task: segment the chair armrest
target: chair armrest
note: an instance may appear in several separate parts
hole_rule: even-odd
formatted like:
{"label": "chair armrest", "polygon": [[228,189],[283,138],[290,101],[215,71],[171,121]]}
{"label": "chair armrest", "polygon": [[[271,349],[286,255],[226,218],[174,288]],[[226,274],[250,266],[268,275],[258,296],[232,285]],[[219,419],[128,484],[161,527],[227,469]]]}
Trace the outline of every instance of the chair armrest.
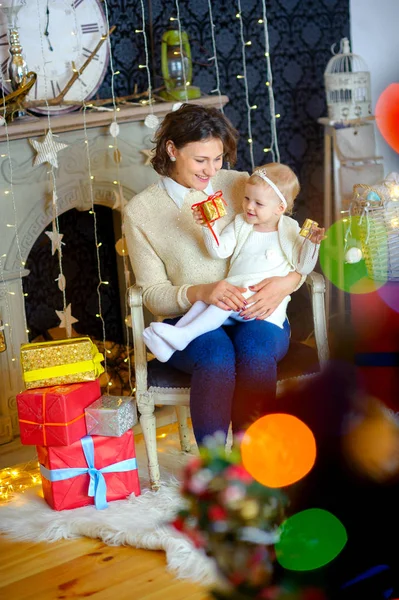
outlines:
{"label": "chair armrest", "polygon": [[135,367],[136,391],[137,396],[140,394],[147,392],[147,353],[145,344],[142,336],[144,329],[144,318],[142,298],[142,290],[139,286],[133,285],[128,290],[128,295],[131,312],[131,316],[133,336],[134,355]]}
{"label": "chair armrest", "polygon": [[325,291],[326,289],[324,276],[314,271],[307,276],[306,281],[311,296],[313,317],[314,329],[317,350],[320,366],[323,366],[328,359],[329,355],[329,349],[328,345],[326,321],[325,302]]}

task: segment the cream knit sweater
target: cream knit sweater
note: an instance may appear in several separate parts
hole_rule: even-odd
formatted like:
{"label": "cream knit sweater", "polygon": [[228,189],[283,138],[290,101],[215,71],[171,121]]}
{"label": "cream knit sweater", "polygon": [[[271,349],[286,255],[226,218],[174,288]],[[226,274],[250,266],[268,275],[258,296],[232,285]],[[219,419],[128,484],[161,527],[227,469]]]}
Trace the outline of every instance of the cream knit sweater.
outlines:
{"label": "cream knit sweater", "polygon": [[[153,184],[134,197],[125,208],[125,234],[130,258],[137,283],[143,290],[143,302],[153,315],[168,317],[181,315],[190,308],[191,304],[187,298],[187,289],[192,285],[215,282],[226,278],[228,267],[228,260],[211,258],[205,246],[201,229],[194,221],[191,208],[192,204],[202,201],[208,197],[204,192],[191,190],[187,194],[181,210],[164,190]],[[212,180],[213,191],[222,190],[227,204],[227,215],[221,219],[221,228],[232,221],[236,213],[241,212],[241,204],[244,193],[244,186],[249,174],[230,170],[220,170]]]}
{"label": "cream knit sweater", "polygon": [[[129,254],[137,285],[143,288],[143,302],[153,315],[167,317],[178,316],[186,312],[192,306],[187,297],[187,289],[193,285],[216,282],[226,277],[229,263],[228,259],[215,259],[210,256],[206,248],[201,229],[195,222],[192,215],[191,205],[208,198],[204,192],[193,190],[188,191],[181,210],[166,192],[157,185],[153,184],[137,195],[127,204],[125,211],[125,233]],[[220,170],[212,180],[213,191],[223,190],[223,196],[227,203],[227,215],[219,220],[220,231],[242,210],[241,206],[248,174],[231,170]]]}

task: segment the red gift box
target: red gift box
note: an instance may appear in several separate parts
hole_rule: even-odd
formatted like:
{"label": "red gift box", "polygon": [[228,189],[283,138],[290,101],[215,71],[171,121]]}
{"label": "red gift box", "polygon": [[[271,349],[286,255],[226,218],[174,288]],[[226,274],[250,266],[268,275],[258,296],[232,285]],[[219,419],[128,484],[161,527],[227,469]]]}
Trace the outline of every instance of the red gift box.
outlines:
{"label": "red gift box", "polygon": [[[56,447],[37,446],[38,458],[41,468],[43,493],[46,501],[53,509],[58,510],[71,509],[87,505],[96,504],[96,508],[106,508],[105,501],[113,501],[127,498],[131,494],[140,495],[140,487],[135,452],[133,430],[129,430],[120,437],[96,436],[88,436],[68,446]],[[89,441],[93,451],[94,467],[89,465],[84,450],[84,443]],[[103,485],[103,502],[98,502],[97,490]],[[123,471],[117,472],[119,463],[128,464]],[[50,482],[50,476],[56,480]],[[88,494],[96,492],[93,497]],[[74,474],[80,470],[82,474]],[[65,476],[69,478],[62,479]]]}
{"label": "red gift box", "polygon": [[99,380],[82,383],[44,388],[29,389],[17,395],[17,405],[20,428],[21,443],[27,445],[62,446],[71,444],[88,434],[83,410],[91,404],[101,396],[101,391]]}

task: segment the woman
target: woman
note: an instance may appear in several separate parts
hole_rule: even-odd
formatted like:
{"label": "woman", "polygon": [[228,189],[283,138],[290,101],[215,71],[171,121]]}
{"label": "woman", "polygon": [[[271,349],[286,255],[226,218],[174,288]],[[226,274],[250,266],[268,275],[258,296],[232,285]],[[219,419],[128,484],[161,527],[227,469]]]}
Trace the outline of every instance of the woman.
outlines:
{"label": "woman", "polygon": [[[229,223],[241,209],[241,203],[248,174],[222,168],[223,160],[235,164],[238,134],[223,114],[216,109],[195,105],[183,104],[177,111],[167,114],[156,134],[156,148],[152,164],[157,173],[163,177],[159,183],[150,186],[131,200],[125,209],[125,233],[131,261],[137,284],[143,288],[143,303],[156,316],[169,317],[167,322],[173,324],[198,300],[228,310],[241,310],[242,316],[256,320],[218,328],[193,340],[183,351],[174,353],[167,364],[191,375],[190,411],[197,444],[201,444],[205,436],[222,430],[226,436],[231,420],[234,434],[241,431],[268,410],[269,403],[273,401],[277,362],[283,358],[289,347],[289,323],[271,334],[264,321],[255,318],[269,316],[284,298],[300,286],[302,279],[298,273],[292,272],[285,276],[268,278],[254,286],[250,307],[246,309],[245,289],[226,282],[228,260],[211,258],[206,249],[201,231],[193,219],[191,206],[221,189],[228,205],[226,216],[221,219],[220,228]],[[178,323],[184,326],[184,318]]]}

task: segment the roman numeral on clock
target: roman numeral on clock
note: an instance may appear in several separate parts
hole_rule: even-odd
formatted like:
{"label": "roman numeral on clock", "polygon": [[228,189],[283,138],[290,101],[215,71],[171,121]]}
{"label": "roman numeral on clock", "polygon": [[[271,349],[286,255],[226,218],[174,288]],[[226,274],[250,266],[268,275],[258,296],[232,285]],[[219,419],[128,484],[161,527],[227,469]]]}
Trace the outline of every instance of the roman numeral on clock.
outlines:
{"label": "roman numeral on clock", "polygon": [[75,9],[85,0],[76,0],[72,3],[72,7]]}
{"label": "roman numeral on clock", "polygon": [[[7,33],[4,33],[4,34],[0,36],[0,42],[0,46],[7,46],[8,44],[8,40]],[[3,41],[1,41],[4,37],[6,39]]]}
{"label": "roman numeral on clock", "polygon": [[51,85],[53,97],[56,97],[61,91],[58,81],[56,82],[55,83],[52,79],[51,81]]}
{"label": "roman numeral on clock", "polygon": [[1,70],[3,74],[7,74],[7,67],[9,59],[9,57],[7,57],[1,64]]}
{"label": "roman numeral on clock", "polygon": [[[91,55],[92,51],[84,47],[82,49],[82,53],[85,58],[87,58]],[[93,56],[93,60],[99,60],[99,56],[97,53]]]}
{"label": "roman numeral on clock", "polygon": [[88,34],[92,33],[99,32],[99,27],[98,23],[90,23],[92,24],[87,24],[81,25],[82,33],[84,34]]}

